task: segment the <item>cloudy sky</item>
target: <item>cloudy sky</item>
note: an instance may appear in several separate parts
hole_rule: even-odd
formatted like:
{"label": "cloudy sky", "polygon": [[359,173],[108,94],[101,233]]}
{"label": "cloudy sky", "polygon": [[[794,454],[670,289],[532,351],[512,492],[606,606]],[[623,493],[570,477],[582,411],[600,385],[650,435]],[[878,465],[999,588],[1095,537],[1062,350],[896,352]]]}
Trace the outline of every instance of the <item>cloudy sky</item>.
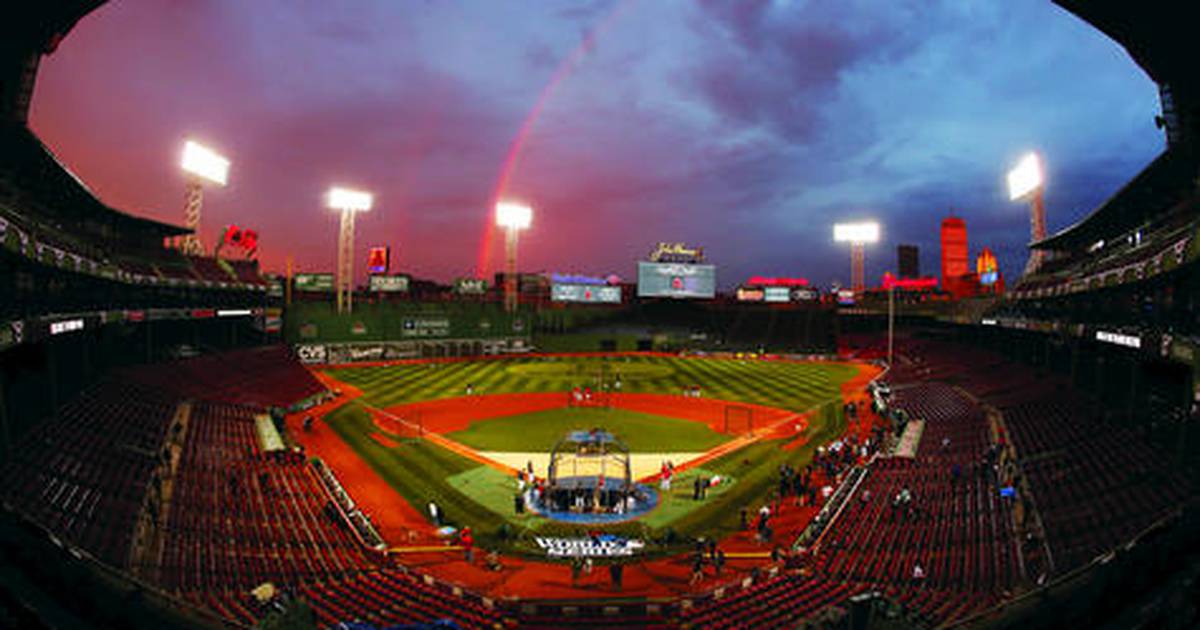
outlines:
{"label": "cloudy sky", "polygon": [[489,230],[491,205],[497,197],[527,200],[535,209],[534,226],[521,240],[523,269],[633,276],[634,262],[661,240],[703,245],[727,288],[754,274],[805,276],[821,283],[848,279],[849,254],[831,241],[834,221],[874,218],[883,224],[883,242],[867,251],[869,276],[894,268],[898,242],[920,245],[924,273],[938,272],[937,225],[951,210],[968,221],[972,254],[992,246],[1010,279],[1019,273],[1028,236],[1027,210],[1006,200],[1003,173],[1025,150],[1036,149],[1048,160],[1047,209],[1051,232],[1084,216],[1162,151],[1156,87],[1115,43],[1065,11],[1042,0],[776,1],[698,2],[655,0],[451,2],[408,0],[114,0],[84,19],[41,67],[31,115],[32,128],[106,203],[132,213],[182,224],[183,179],[176,166],[184,137],[197,138],[233,159],[229,187],[206,193],[203,236],[209,245],[228,222],[259,229],[264,267],[278,271],[289,254],[299,270],[333,270],[337,221],[322,205],[322,191],[336,183],[376,192],[376,208],[358,223],[359,268],[369,245],[390,244],[399,270],[443,280],[500,266],[503,241]]}

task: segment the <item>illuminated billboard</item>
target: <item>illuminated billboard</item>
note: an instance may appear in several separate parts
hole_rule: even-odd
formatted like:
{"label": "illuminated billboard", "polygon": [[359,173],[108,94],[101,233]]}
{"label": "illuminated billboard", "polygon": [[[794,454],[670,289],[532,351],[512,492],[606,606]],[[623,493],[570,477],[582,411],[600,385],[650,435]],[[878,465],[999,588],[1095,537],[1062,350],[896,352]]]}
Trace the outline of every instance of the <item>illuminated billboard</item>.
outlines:
{"label": "illuminated billboard", "polygon": [[789,302],[791,299],[791,290],[786,286],[767,286],[764,290],[764,302]]}
{"label": "illuminated billboard", "polygon": [[993,285],[999,280],[998,266],[998,262],[996,257],[990,248],[983,248],[976,261],[976,271],[979,277],[980,284],[987,286]]}
{"label": "illuminated billboard", "polygon": [[752,276],[745,284],[745,286],[776,287],[808,287],[809,281],[805,278],[774,277]]}
{"label": "illuminated billboard", "polygon": [[551,300],[557,302],[571,302],[621,304],[621,290],[619,286],[597,285],[593,284],[553,283],[551,290]]}
{"label": "illuminated billboard", "polygon": [[296,291],[313,292],[333,292],[334,288],[334,278],[333,274],[319,273],[301,273],[294,276],[294,287]]}
{"label": "illuminated billboard", "polygon": [[715,265],[659,263],[639,261],[638,266],[638,297],[697,298],[715,298]]}
{"label": "illuminated billboard", "polygon": [[683,243],[676,243],[658,242],[647,258],[652,262],[671,263],[681,263],[698,264],[704,262],[703,247],[689,247]]}
{"label": "illuminated billboard", "polygon": [[400,275],[391,276],[383,275],[371,275],[369,278],[369,283],[368,287],[370,291],[383,292],[405,292],[409,290],[409,277]]}
{"label": "illuminated billboard", "polygon": [[736,298],[739,301],[754,302],[760,302],[764,300],[764,290],[760,288],[739,287],[736,292]]}
{"label": "illuminated billboard", "polygon": [[369,252],[367,268],[368,273],[375,274],[385,274],[389,271],[390,263],[390,247],[384,246],[370,248]]}
{"label": "illuminated billboard", "polygon": [[488,285],[486,280],[482,279],[462,277],[464,278],[457,278],[454,282],[454,292],[461,295],[478,295],[486,293]]}

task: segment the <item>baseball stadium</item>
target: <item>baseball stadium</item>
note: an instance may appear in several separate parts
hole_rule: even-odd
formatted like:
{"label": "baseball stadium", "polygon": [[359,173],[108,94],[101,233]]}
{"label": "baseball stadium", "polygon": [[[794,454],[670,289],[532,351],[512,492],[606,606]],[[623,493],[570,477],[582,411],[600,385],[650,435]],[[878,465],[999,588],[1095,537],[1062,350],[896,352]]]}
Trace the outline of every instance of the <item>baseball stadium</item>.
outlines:
{"label": "baseball stadium", "polygon": [[[481,3],[261,3],[64,0],[13,4],[0,26],[0,628],[396,630],[499,628],[793,628],[843,630],[1190,628],[1200,624],[1200,319],[1200,80],[1186,7],[1072,0],[987,7],[797,3],[661,4],[626,0],[498,6]],[[925,100],[906,110],[923,77],[938,76],[971,120],[952,118]],[[856,118],[883,108],[888,132],[835,124],[810,102],[824,99]],[[964,184],[908,185],[905,160]],[[1133,111],[1150,150],[1115,129]],[[1149,91],[1152,115],[1123,86],[1118,70]],[[771,224],[784,198],[802,228]],[[919,246],[937,253],[938,273],[921,273]],[[994,144],[1012,161],[975,169]],[[1014,132],[1013,118],[1046,137],[1039,144]],[[183,157],[161,170],[158,142]],[[966,223],[987,246],[970,258]],[[859,133],[881,138],[847,158]],[[879,262],[882,243],[896,248],[896,264]],[[953,69],[980,57],[987,73]],[[1036,66],[1051,78],[1013,78]]]}

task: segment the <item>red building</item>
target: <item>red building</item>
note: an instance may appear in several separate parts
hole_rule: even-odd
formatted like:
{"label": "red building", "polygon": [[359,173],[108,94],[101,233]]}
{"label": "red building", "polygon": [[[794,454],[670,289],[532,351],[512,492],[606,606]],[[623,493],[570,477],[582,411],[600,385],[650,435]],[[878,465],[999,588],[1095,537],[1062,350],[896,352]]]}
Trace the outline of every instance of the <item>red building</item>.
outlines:
{"label": "red building", "polygon": [[967,228],[964,219],[952,216],[943,220],[941,227],[941,277],[943,289],[957,299],[973,295],[976,283],[971,281],[969,261]]}

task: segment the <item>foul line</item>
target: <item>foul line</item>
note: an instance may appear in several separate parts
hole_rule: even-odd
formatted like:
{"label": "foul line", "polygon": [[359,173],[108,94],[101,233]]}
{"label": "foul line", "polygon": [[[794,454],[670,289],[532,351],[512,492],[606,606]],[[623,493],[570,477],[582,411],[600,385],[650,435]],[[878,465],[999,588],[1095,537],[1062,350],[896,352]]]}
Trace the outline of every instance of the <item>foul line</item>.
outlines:
{"label": "foul line", "polygon": [[445,449],[477,462],[493,468],[507,475],[511,476],[516,474],[517,469],[487,457],[475,449],[432,431],[424,431],[419,425],[386,411],[360,401],[355,401],[371,414],[373,423],[379,429],[387,431],[387,428],[379,425],[376,416],[382,416],[407,427],[414,431],[416,435]]}

